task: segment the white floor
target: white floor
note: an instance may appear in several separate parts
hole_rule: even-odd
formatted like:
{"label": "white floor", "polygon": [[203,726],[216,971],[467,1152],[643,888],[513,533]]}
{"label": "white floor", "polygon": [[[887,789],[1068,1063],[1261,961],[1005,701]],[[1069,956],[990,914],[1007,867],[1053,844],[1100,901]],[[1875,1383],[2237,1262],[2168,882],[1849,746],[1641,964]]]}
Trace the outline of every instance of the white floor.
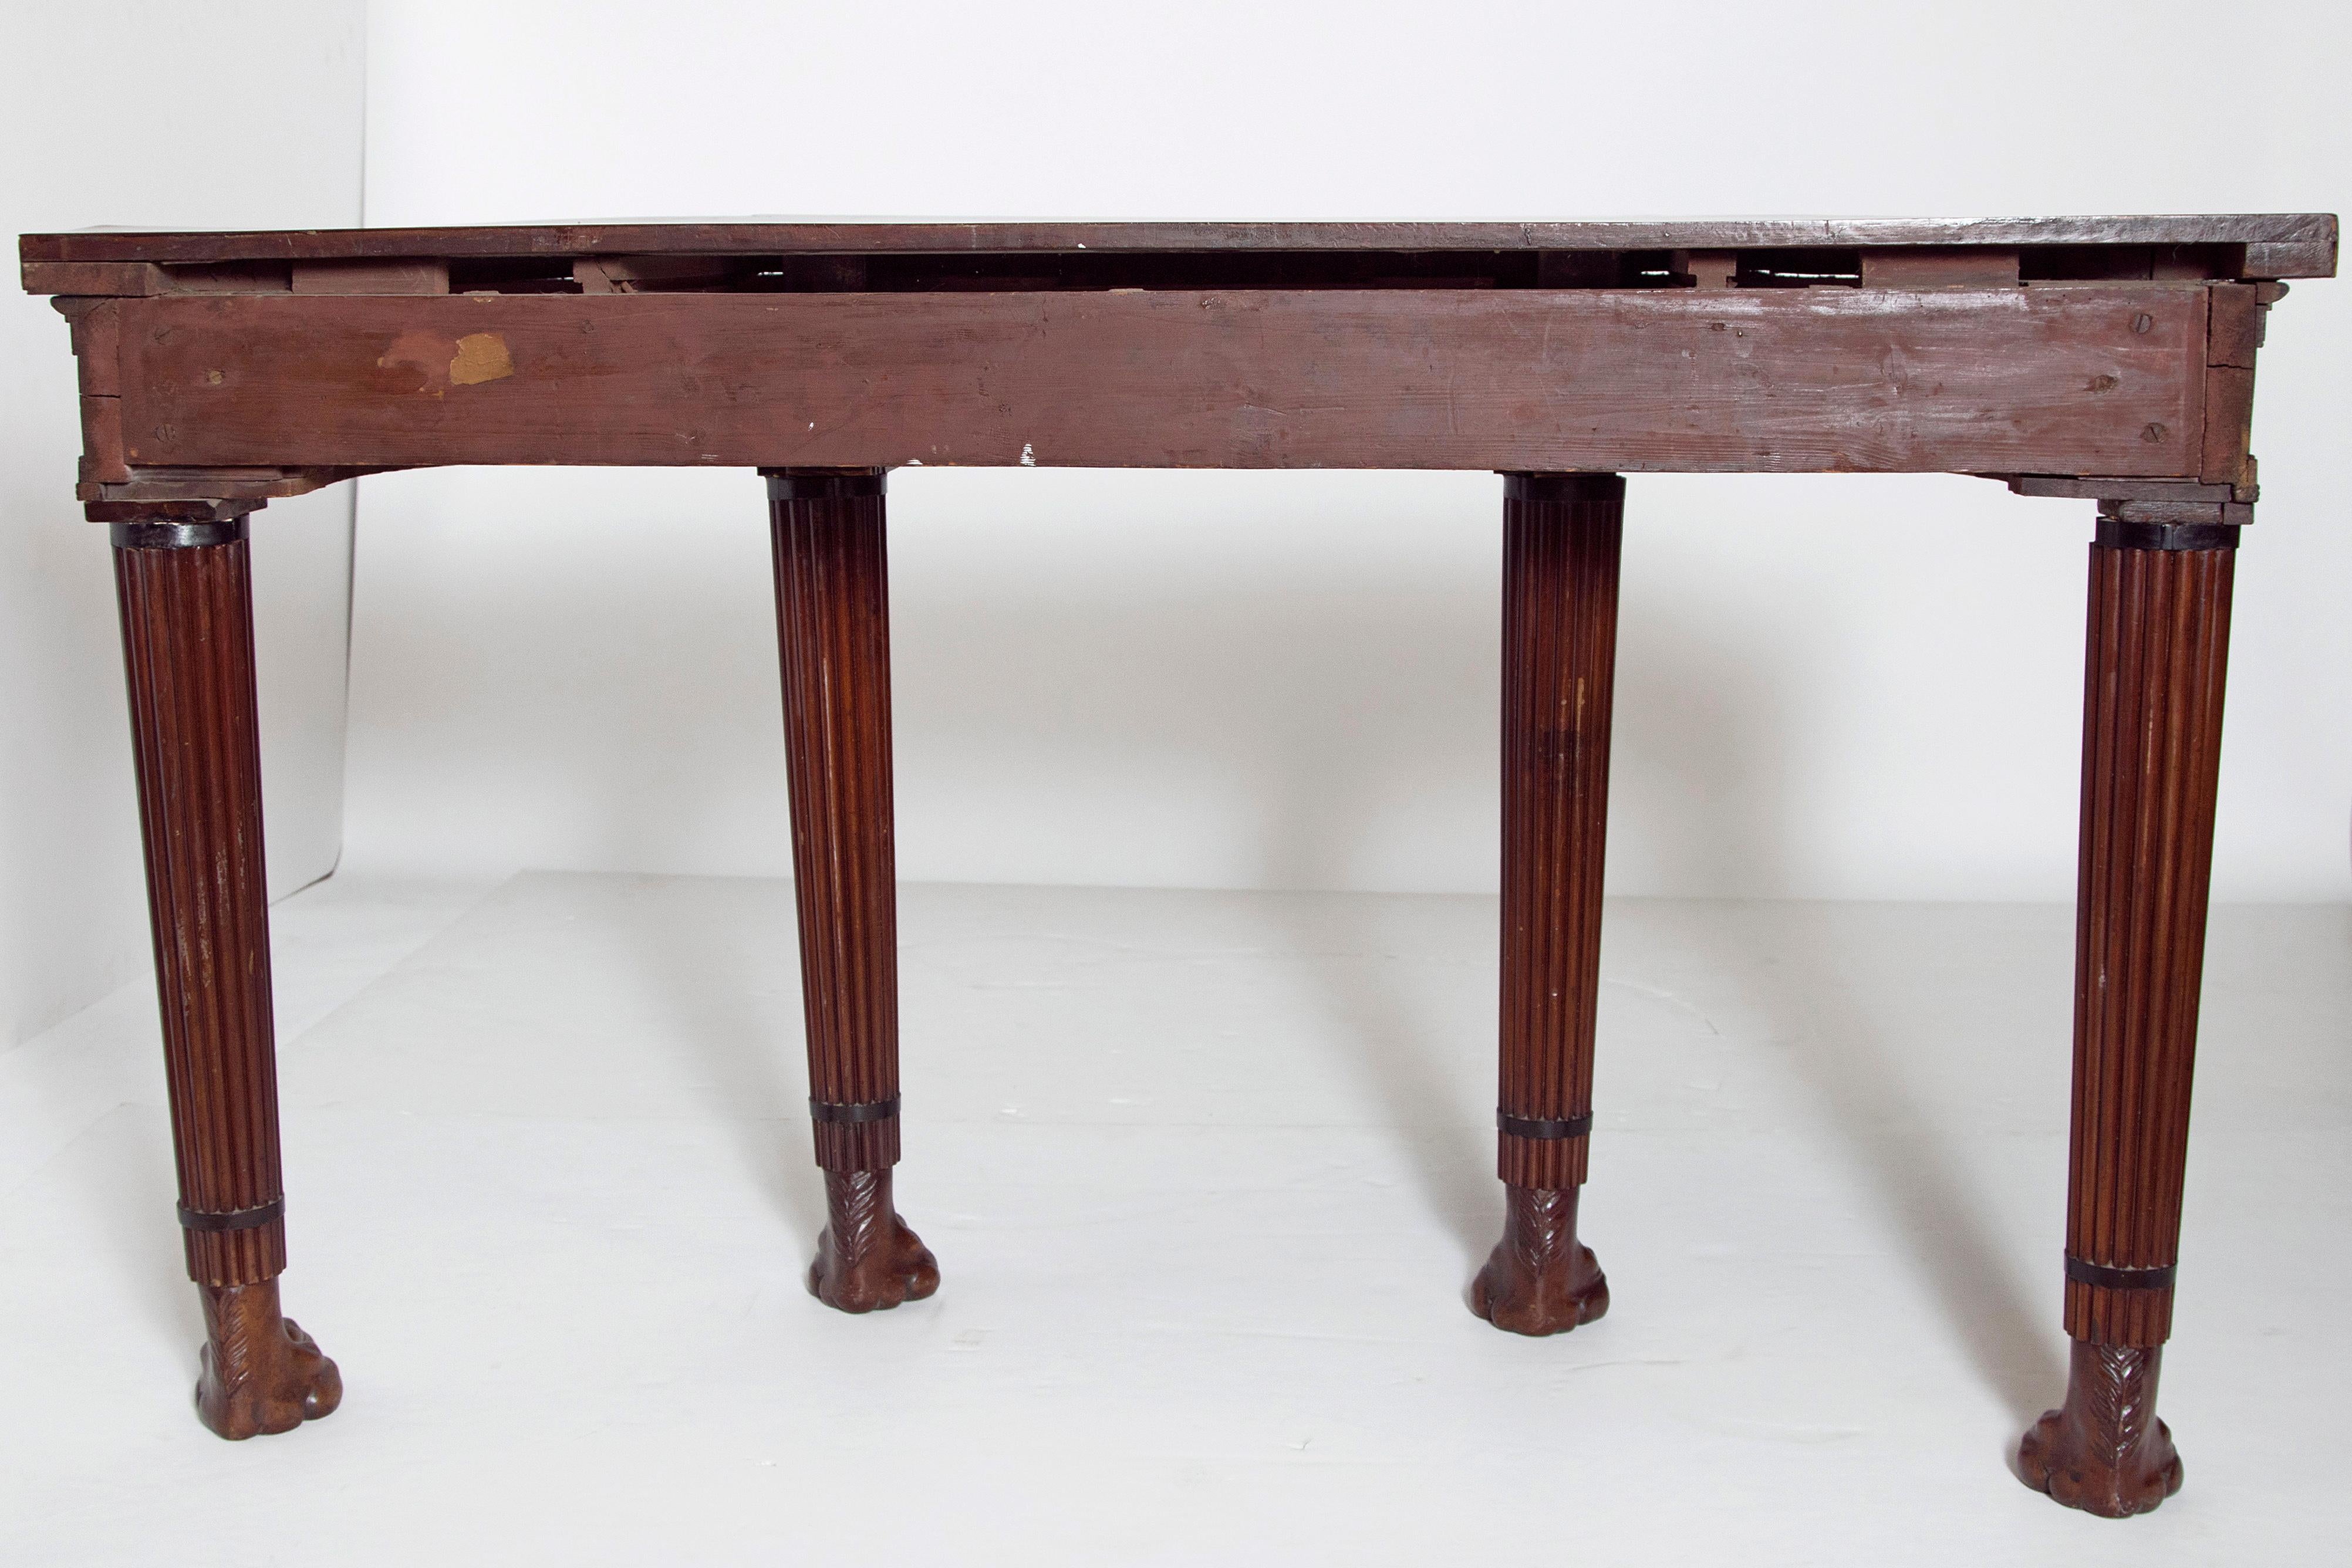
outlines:
{"label": "white floor", "polygon": [[2058,1307],[2073,916],[2062,907],[1612,904],[1604,957],[1598,1121],[1583,1226],[1612,1279],[1607,1319],[1548,1342],[1499,1334],[1467,1313],[1463,1287],[1500,1224],[1491,1152],[1495,907],[1488,900],[908,887],[901,897],[907,1145],[899,1199],[946,1274],[933,1301],[859,1320],[821,1309],[800,1285],[822,1198],[808,1153],[789,886],[761,881],[527,875],[492,890],[332,880],[276,911],[294,1312],[344,1369],[342,1411],[292,1435],[229,1446],[202,1432],[186,1407],[200,1326],[180,1265],[152,998],[136,987],[0,1060],[0,1560],[9,1563],[2335,1563],[2352,1449],[2352,909],[2225,909],[2214,920],[2178,1324],[2162,1400],[2188,1462],[2188,1489],[2153,1517],[2117,1525],[2063,1511],[2013,1480],[2007,1449],[2063,1382]]}

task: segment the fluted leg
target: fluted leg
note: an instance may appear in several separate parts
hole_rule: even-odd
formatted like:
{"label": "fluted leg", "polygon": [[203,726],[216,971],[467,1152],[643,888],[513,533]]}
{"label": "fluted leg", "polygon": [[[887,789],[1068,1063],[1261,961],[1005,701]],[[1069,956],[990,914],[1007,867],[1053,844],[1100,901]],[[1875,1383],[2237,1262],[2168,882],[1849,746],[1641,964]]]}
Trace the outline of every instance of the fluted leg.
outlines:
{"label": "fluted leg", "polygon": [[1507,476],[1504,586],[1502,929],[1498,1168],[1507,1194],[1505,1234],[1473,1285],[1472,1307],[1498,1327],[1527,1334],[1560,1333],[1604,1314],[1608,1286],[1592,1252],[1576,1238],[1578,1191],[1585,1178],[1590,1128],[1623,479],[1608,475]]}
{"label": "fluted leg", "polygon": [[894,1210],[890,1173],[900,1155],[887,603],[882,475],[878,472],[772,470],[769,475],[807,1046],[816,1162],[825,1174],[829,1217],[808,1281],[813,1293],[841,1311],[865,1312],[929,1296],[938,1286],[937,1262]]}
{"label": "fluted leg", "polygon": [[341,1395],[338,1370],[279,1310],[278,1278],[286,1266],[248,565],[244,521],[174,520],[115,524],[115,559],[186,1264],[203,1294],[207,1335],[195,1401],[201,1420],[226,1438],[280,1431],[333,1411]]}
{"label": "fluted leg", "polygon": [[2059,1501],[2102,1515],[2123,1516],[2154,1508],[2181,1485],[2182,1467],[2155,1406],[2161,1348],[2169,1333],[2200,985],[2235,546],[2236,528],[2103,522],[2091,553],[2064,1326],[2074,1343],[2066,1401],[2027,1433],[2020,1451],[2021,1474]]}

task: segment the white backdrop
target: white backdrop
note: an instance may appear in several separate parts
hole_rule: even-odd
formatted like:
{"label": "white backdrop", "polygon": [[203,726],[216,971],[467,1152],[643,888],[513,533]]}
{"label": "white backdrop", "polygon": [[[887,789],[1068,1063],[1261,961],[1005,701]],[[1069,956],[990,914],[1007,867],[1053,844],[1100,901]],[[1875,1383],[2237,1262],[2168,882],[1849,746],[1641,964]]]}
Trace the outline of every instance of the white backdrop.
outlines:
{"label": "white backdrop", "polygon": [[[11,5],[0,53],[0,236],[79,227],[347,225],[360,220],[363,0],[226,0],[196,7],[161,0],[74,0],[73,5]],[[106,531],[85,521],[72,494],[81,443],[68,328],[47,301],[16,292],[13,269],[0,298],[0,1050],[38,1032],[142,972],[151,960],[119,640]],[[270,886],[278,896],[331,873],[340,852],[352,500],[341,490],[270,505],[252,525]]]}
{"label": "white backdrop", "polygon": [[[695,5],[379,0],[370,12],[367,215],[376,225],[653,215],[1391,217],[2332,210],[2346,204],[2347,23],[2336,5],[2105,5],[1611,6],[1362,4]],[[1064,473],[897,474],[891,483],[901,872],[907,878],[1263,887],[1480,890],[1495,883],[1499,482],[1479,475]],[[2057,900],[2072,895],[2087,504],[2023,500],[1972,479],[1636,477],[1630,493],[1610,880],[1621,894]],[[789,860],[761,491],[751,474],[445,470],[362,482],[347,837],[353,862],[481,873],[521,866],[778,873]],[[2264,355],[2256,431],[2266,499],[2242,563],[2216,884],[2221,898],[2343,899],[2352,772],[2352,553],[2338,472],[2352,293],[2325,281],[2296,286]]]}

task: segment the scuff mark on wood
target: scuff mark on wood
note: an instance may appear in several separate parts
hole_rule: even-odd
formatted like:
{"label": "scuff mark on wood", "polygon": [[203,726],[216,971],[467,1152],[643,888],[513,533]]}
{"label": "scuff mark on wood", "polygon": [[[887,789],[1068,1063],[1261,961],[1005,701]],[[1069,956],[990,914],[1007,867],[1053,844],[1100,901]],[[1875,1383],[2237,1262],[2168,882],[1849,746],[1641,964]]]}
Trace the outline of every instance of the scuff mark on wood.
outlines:
{"label": "scuff mark on wood", "polygon": [[415,382],[404,390],[441,396],[446,388],[446,350],[449,340],[437,333],[419,329],[400,332],[375,362],[379,371],[411,370],[417,373]]}

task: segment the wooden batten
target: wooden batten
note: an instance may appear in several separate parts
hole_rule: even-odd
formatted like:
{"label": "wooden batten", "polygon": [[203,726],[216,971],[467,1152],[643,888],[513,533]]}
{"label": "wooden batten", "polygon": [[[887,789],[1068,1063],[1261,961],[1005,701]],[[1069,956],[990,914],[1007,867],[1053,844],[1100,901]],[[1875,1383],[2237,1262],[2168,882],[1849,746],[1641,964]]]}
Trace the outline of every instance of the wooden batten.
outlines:
{"label": "wooden batten", "polygon": [[239,261],[173,265],[165,267],[165,287],[157,292],[171,294],[226,295],[291,293],[294,263],[271,260]]}
{"label": "wooden batten", "polygon": [[450,287],[450,268],[446,259],[348,260],[296,262],[291,265],[290,291],[299,295],[388,295],[418,296],[448,294]]}
{"label": "wooden batten", "polygon": [[1671,270],[1676,278],[1687,281],[1688,285],[1702,289],[1719,289],[1732,287],[1738,268],[1738,252],[1727,250],[1683,250],[1673,253]]}
{"label": "wooden batten", "polygon": [[165,292],[170,285],[164,267],[146,261],[26,261],[22,265],[22,285],[26,293],[67,297],[140,297]]}
{"label": "wooden batten", "polygon": [[113,396],[84,396],[79,401],[84,449],[79,466],[79,479],[84,484],[99,485],[126,480],[130,477],[123,432],[121,399]]}
{"label": "wooden batten", "polygon": [[635,256],[583,257],[572,262],[572,277],[583,294],[618,294],[718,287],[729,283],[736,271],[729,257],[647,256]]}
{"label": "wooden batten", "polygon": [[2020,284],[2020,256],[2016,248],[1961,248],[1925,247],[1906,249],[1864,249],[1861,254],[1861,276],[1864,287],[1902,289],[2014,287]]}

